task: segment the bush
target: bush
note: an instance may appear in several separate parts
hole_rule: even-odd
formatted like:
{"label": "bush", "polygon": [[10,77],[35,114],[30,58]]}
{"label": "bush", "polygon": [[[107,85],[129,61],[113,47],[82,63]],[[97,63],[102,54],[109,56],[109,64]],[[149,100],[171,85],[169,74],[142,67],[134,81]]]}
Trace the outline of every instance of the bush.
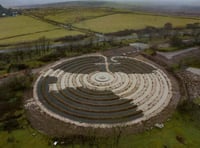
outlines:
{"label": "bush", "polygon": [[186,114],[189,115],[190,119],[191,120],[196,122],[194,123],[196,123],[198,124],[196,125],[200,127],[200,109],[199,105],[195,104],[193,101],[185,100],[185,101],[181,103],[178,107],[178,111],[184,115]]}
{"label": "bush", "polygon": [[145,54],[150,55],[155,55],[156,53],[154,49],[146,49],[144,52]]}
{"label": "bush", "polygon": [[19,109],[21,106],[24,91],[25,91],[30,88],[33,80],[33,76],[27,73],[26,73],[22,76],[20,76],[14,77],[10,79],[2,85],[0,87],[0,104],[4,106],[8,106],[2,111],[5,112],[7,111]]}
{"label": "bush", "polygon": [[47,55],[40,57],[38,60],[42,62],[49,62],[58,60],[61,56],[64,56],[58,53],[54,52],[52,53],[51,53]]}
{"label": "bush", "polygon": [[164,29],[169,30],[171,30],[173,27],[174,26],[170,23],[166,23],[164,26]]}
{"label": "bush", "polygon": [[78,35],[76,36],[68,36],[56,39],[55,42],[63,42],[76,41],[82,40],[88,37],[87,35]]}
{"label": "bush", "polygon": [[198,56],[197,57],[193,57],[182,59],[180,63],[181,63],[181,66],[186,67],[193,67],[200,68],[200,60]]}
{"label": "bush", "polygon": [[30,67],[28,65],[21,63],[23,64],[10,64],[10,65],[7,70],[8,73],[13,72],[14,72],[27,69]]}
{"label": "bush", "polygon": [[174,35],[170,40],[171,47],[172,46],[179,47],[183,46],[183,43],[181,38],[176,35]]}
{"label": "bush", "polygon": [[15,129],[19,128],[19,124],[17,120],[15,119],[11,119],[9,120],[5,122],[4,122],[3,126],[3,130],[10,131],[14,130]]}
{"label": "bush", "polygon": [[108,36],[125,36],[130,35],[136,32],[135,30],[127,29],[121,31],[110,33],[105,34]]}

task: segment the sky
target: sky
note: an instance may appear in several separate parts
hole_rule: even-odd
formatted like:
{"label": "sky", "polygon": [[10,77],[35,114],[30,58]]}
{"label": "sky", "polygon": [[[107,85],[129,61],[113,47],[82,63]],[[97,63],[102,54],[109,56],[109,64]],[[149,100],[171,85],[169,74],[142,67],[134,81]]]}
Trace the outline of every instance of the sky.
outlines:
{"label": "sky", "polygon": [[[56,2],[74,1],[77,1],[75,0],[0,0],[0,4],[7,7],[10,6],[28,5],[37,4],[51,3]],[[127,2],[125,1],[132,2],[154,2],[170,4],[185,5],[195,5],[193,6],[199,5],[200,7],[200,0],[103,0],[106,1],[114,1]],[[78,0],[81,1],[85,1],[83,0]],[[94,0],[89,0],[92,1],[96,1]]]}

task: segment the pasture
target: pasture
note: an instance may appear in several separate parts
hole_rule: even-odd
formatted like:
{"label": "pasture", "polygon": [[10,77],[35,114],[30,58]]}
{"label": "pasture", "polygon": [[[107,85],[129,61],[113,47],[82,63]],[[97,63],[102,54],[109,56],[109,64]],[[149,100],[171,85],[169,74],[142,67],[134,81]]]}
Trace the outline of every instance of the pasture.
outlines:
{"label": "pasture", "polygon": [[75,23],[80,22],[87,19],[91,19],[97,17],[112,14],[110,13],[114,13],[111,11],[106,9],[100,8],[102,9],[86,9],[82,8],[84,9],[77,9],[79,10],[73,9],[65,11],[67,10],[65,10],[60,13],[56,13],[52,15],[47,15],[47,17],[45,18],[57,21],[63,23]]}
{"label": "pasture", "polygon": [[56,29],[44,32],[36,33],[35,33],[28,35],[20,36],[7,39],[1,40],[0,41],[0,45],[3,44],[10,44],[22,42],[27,42],[37,40],[39,38],[44,37],[48,39],[54,39],[66,36],[73,36],[83,34],[81,33],[76,31],[72,31],[66,30],[59,28],[60,29]]}
{"label": "pasture", "polygon": [[26,34],[29,34],[46,30],[52,30],[58,28],[50,24],[42,22],[38,20],[34,19],[30,17],[24,16],[16,16],[18,17],[13,17],[1,18],[0,21],[0,30],[1,34],[0,35],[0,39],[6,38],[10,37],[15,36]]}
{"label": "pasture", "polygon": [[98,17],[107,15],[115,13],[114,12],[114,10],[106,8],[86,8],[82,7],[82,8],[77,7],[73,8],[74,7],[68,7],[70,8],[56,9],[50,9],[52,8],[46,9],[42,9],[35,11],[31,11],[31,13],[29,12],[30,14],[47,19],[62,23],[64,23],[68,24],[75,23],[85,20]]}
{"label": "pasture", "polygon": [[176,27],[180,27],[184,26],[189,23],[200,22],[200,20],[196,19],[179,17],[167,16],[160,16],[151,14],[133,13],[126,11],[116,9],[102,8],[75,8],[67,8],[57,9],[49,8],[43,9],[31,10],[24,13],[26,14],[39,17],[40,19],[35,18],[27,16],[22,16],[2,18],[0,20],[0,45],[4,45],[11,44],[27,42],[32,41],[44,36],[49,39],[53,39],[66,36],[77,35],[82,34],[81,32],[70,30],[63,29],[57,26],[41,20],[44,19],[42,18],[54,21],[60,23],[71,24],[76,27],[90,30],[103,33],[108,33],[120,31],[127,29],[142,29],[148,26],[161,27],[166,23],[170,22]]}
{"label": "pasture", "polygon": [[165,23],[169,23],[168,22],[172,23],[174,27],[182,27],[189,23],[191,23],[200,22],[200,20],[188,18],[175,17],[169,16],[162,16],[146,14],[132,13],[127,13],[123,14],[115,14],[102,17],[101,17],[94,19],[83,21],[79,23],[73,24],[77,27],[84,28],[103,33],[107,33],[121,31],[127,29],[142,29],[148,26],[161,27],[163,27]]}
{"label": "pasture", "polygon": [[59,28],[58,27],[44,22],[27,16],[16,16],[18,17],[13,17],[1,18],[0,21],[0,44],[10,44],[14,43],[23,42],[32,41],[44,36],[47,38],[52,39],[66,36],[73,35],[82,34],[79,32],[75,31],[71,31]]}

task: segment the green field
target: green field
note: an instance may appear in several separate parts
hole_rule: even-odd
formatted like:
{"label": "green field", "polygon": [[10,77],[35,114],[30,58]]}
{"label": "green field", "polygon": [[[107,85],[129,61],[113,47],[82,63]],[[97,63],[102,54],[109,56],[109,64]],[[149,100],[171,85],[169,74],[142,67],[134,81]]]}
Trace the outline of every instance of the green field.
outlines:
{"label": "green field", "polygon": [[[119,31],[127,29],[142,29],[147,26],[162,27],[165,23],[170,22],[176,27],[184,26],[189,23],[200,22],[200,20],[187,18],[164,16],[136,13],[129,13],[124,11],[120,11],[115,9],[101,8],[82,8],[54,9],[50,8],[46,9],[33,10],[29,12],[29,15],[35,15],[39,17],[55,21],[62,23],[69,24],[69,23],[79,28],[83,28],[98,32],[107,33]],[[0,45],[20,43],[25,42],[32,41],[44,36],[49,39],[53,39],[66,36],[83,34],[81,32],[75,31],[71,31],[64,29],[58,27],[58,26],[50,24],[44,21],[27,16],[22,16],[2,18],[0,20]]]}
{"label": "green field", "polygon": [[34,19],[30,17],[24,16],[16,16],[18,17],[13,17],[1,18],[0,21],[0,39],[13,36],[26,34],[31,33],[33,33],[46,30],[51,30],[56,29],[56,27],[50,24],[42,22],[38,20]]}
{"label": "green field", "polygon": [[89,19],[101,16],[108,15],[114,13],[114,11],[110,9],[106,8],[84,8],[74,7],[76,8],[58,9],[41,9],[36,11],[32,11],[31,14],[41,17],[43,17],[47,19],[53,20],[62,23],[66,23],[66,24],[70,23],[74,23],[82,21],[86,19]]}
{"label": "green field", "polygon": [[82,33],[75,31],[70,31],[62,29],[58,29],[54,30],[40,33],[36,33],[29,35],[21,36],[8,39],[0,40],[0,45],[3,44],[9,44],[22,42],[26,42],[36,40],[39,38],[44,37],[48,39],[53,39],[66,36],[73,36],[82,34]]}
{"label": "green field", "polygon": [[69,31],[64,29],[58,28],[58,27],[41,21],[27,16],[16,16],[18,17],[13,17],[1,18],[0,21],[0,44],[4,44],[22,42],[35,40],[43,36],[44,36],[51,39],[65,36],[81,34],[80,32],[74,31]]}
{"label": "green field", "polygon": [[189,23],[191,23],[200,22],[200,20],[198,20],[187,18],[164,16],[159,16],[143,14],[134,14],[128,13],[126,14],[116,14],[89,20],[83,21],[74,25],[77,27],[84,28],[93,30],[94,31],[105,33],[107,33],[119,31],[127,29],[142,29],[148,26],[161,27],[163,27],[165,23],[170,22],[174,25],[172,26],[179,27],[184,26]]}

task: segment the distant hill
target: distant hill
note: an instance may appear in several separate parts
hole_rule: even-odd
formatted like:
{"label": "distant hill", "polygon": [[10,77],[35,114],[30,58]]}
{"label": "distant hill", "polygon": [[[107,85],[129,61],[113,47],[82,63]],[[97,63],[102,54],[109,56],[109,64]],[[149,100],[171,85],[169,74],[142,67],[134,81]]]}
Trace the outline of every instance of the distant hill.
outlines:
{"label": "distant hill", "polygon": [[171,14],[184,15],[199,16],[200,14],[200,7],[199,5],[195,6],[181,5],[183,6],[178,5],[174,5],[158,3],[136,2],[125,2],[99,1],[71,1],[67,2],[63,2],[46,4],[39,5],[21,6],[16,8],[23,8],[21,9],[30,8],[42,8],[51,7],[55,8],[64,7],[106,7],[117,8],[128,9],[134,11],[138,11],[149,12],[158,13]]}

